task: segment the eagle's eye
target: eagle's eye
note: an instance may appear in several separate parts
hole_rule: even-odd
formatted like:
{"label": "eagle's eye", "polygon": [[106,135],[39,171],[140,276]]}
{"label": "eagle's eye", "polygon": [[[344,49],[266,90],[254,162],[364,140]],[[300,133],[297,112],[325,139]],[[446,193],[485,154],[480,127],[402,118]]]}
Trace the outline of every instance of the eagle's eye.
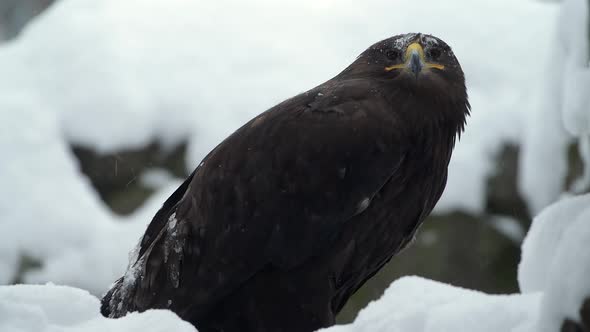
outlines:
{"label": "eagle's eye", "polygon": [[433,60],[437,60],[441,55],[441,51],[439,48],[435,47],[432,47],[428,49],[426,53],[427,57]]}
{"label": "eagle's eye", "polygon": [[386,54],[385,54],[388,59],[396,61],[401,59],[401,55],[402,55],[401,51],[396,49],[389,49],[391,50],[387,50]]}

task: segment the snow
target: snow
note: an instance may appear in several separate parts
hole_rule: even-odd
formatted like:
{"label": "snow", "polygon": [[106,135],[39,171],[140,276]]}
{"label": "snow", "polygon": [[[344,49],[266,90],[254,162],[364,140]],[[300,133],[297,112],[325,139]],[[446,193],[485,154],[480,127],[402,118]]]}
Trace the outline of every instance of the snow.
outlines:
{"label": "snow", "polygon": [[[50,257],[63,254],[70,250],[75,251],[85,245],[87,240],[93,236],[94,225],[109,223],[110,217],[107,211],[102,205],[86,180],[78,176],[75,163],[60,135],[55,115],[33,99],[13,96],[9,101],[7,97],[0,99],[0,109],[11,111],[3,115],[2,128],[0,136],[0,148],[4,153],[0,167],[3,180],[0,192],[0,218],[1,224],[0,241],[5,247],[0,253],[4,259],[15,262],[20,254],[27,254],[44,260]],[[2,278],[4,283],[13,277],[14,269],[3,269]],[[76,208],[70,208],[66,202],[76,202]],[[55,239],[60,239],[56,244]],[[41,181],[32,182],[37,179]]]}
{"label": "snow", "polygon": [[97,295],[103,293],[113,280],[119,277],[127,264],[126,253],[131,249],[163,201],[180,183],[176,180],[169,180],[166,185],[161,185],[155,195],[133,216],[126,218],[115,217],[103,204],[87,179],[80,176],[76,162],[63,138],[58,114],[34,94],[12,90],[20,88],[18,84],[5,84],[0,100],[0,108],[2,116],[0,123],[0,149],[3,153],[0,163],[1,184],[0,191],[0,284],[7,284],[15,278],[21,256],[26,254],[43,262],[43,268],[29,272],[23,277],[26,282],[42,282],[51,281],[83,288]]}
{"label": "snow", "polygon": [[567,0],[563,3],[560,15],[560,23],[558,33],[561,44],[565,56],[561,60],[564,67],[564,77],[562,89],[563,89],[563,118],[565,127],[572,135],[579,136],[590,133],[590,97],[587,92],[590,85],[590,63],[588,27],[589,26],[588,15],[590,8],[588,8],[588,1],[582,0]]}
{"label": "snow", "polygon": [[590,135],[590,96],[587,92],[590,86],[590,63],[588,27],[588,2],[584,0],[564,0],[560,8],[556,32],[550,34],[554,46],[550,50],[551,54],[548,62],[544,65],[546,78],[541,81],[543,92],[538,99],[537,112],[529,113],[522,147],[523,151],[519,174],[520,187],[532,210],[535,214],[560,196],[567,169],[566,149],[573,136],[580,138],[582,151],[580,151],[585,163],[585,177],[573,185],[573,192],[580,191],[590,182],[588,171],[590,158],[585,136]]}
{"label": "snow", "polygon": [[511,240],[516,244],[520,244],[525,237],[526,231],[520,223],[516,220],[512,218],[504,216],[493,216],[490,220],[490,225],[496,230],[507,238]]}
{"label": "snow", "polygon": [[[183,249],[185,246],[185,242],[187,238],[187,233],[186,229],[187,223],[182,220],[179,221],[176,217],[176,213],[174,213],[169,217],[168,226],[166,232],[164,241],[165,241],[164,247],[165,255],[165,262],[167,262],[168,278],[171,282],[174,288],[178,288],[180,280],[180,262],[183,258]],[[168,260],[169,256],[174,259]]]}
{"label": "snow", "polygon": [[[88,223],[85,228],[90,232],[78,240],[85,241],[84,246],[72,247],[67,243],[62,243],[58,246],[63,250],[58,254],[49,256],[43,260],[44,268],[29,272],[25,277],[25,281],[29,283],[42,283],[48,281],[79,287],[87,290],[96,295],[104,293],[112,282],[123,274],[128,263],[127,254],[135,246],[139,238],[143,235],[146,226],[162,203],[176,188],[181,183],[174,181],[161,189],[138,211],[131,217],[93,223]],[[56,246],[55,242],[39,239],[39,245]],[[85,214],[90,216],[97,211],[80,211],[81,215]],[[36,228],[38,224],[33,224]]]}
{"label": "snow", "polygon": [[474,331],[489,332],[522,330],[530,325],[530,321],[536,319],[540,297],[539,293],[523,295],[491,295],[471,290],[464,289],[418,277],[403,277],[392,284],[378,301],[373,302],[361,311],[353,324],[333,327],[319,331],[326,332],[355,332],[374,331],[407,332]]}
{"label": "snow", "polygon": [[540,325],[539,331],[555,331],[557,319],[565,316],[579,319],[578,312],[584,298],[590,296],[590,284],[587,279],[590,272],[590,252],[587,247],[590,242],[590,228],[588,222],[590,218],[590,194],[566,199],[544,210],[535,220],[522,246],[522,260],[519,266],[519,285],[523,292],[533,292],[541,290],[546,290],[542,305],[542,315],[544,319]]}
{"label": "snow", "polygon": [[182,320],[169,310],[149,310],[143,313],[132,313],[120,319],[115,320],[102,317],[99,311],[99,300],[85,291],[70,287],[49,285],[30,285],[0,286],[0,330],[4,332],[59,332],[74,331],[97,332],[108,331],[112,332],[161,331],[197,332],[191,324]]}
{"label": "snow", "polygon": [[149,188],[156,190],[166,185],[171,182],[174,181],[174,177],[168,170],[156,168],[151,168],[153,169],[148,169],[143,172],[140,177],[141,184]]}
{"label": "snow", "polygon": [[588,34],[590,23],[588,16],[590,12],[588,1],[580,0],[568,0],[563,3],[560,15],[560,22],[558,34],[563,50],[561,54],[564,78],[562,82],[563,95],[562,116],[565,127],[571,135],[577,136],[579,143],[579,152],[584,164],[584,175],[574,183],[571,188],[573,192],[582,192],[590,187],[590,96],[587,92],[590,85],[590,39]]}

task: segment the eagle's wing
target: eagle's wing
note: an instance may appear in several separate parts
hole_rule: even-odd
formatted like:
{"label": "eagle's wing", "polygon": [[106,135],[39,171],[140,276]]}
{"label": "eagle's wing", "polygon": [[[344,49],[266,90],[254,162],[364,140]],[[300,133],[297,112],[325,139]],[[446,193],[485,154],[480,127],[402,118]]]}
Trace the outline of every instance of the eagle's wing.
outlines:
{"label": "eagle's wing", "polygon": [[131,263],[128,272],[103,299],[104,312],[116,317],[131,311],[152,308],[170,308],[183,317],[200,315],[254,274],[269,264],[284,269],[295,267],[326,248],[339,233],[340,226],[352,217],[364,211],[384,184],[394,176],[404,159],[403,129],[390,105],[379,92],[362,79],[322,85],[286,101],[263,113],[239,129],[212,151],[190,177],[172,196],[154,218],[141,242],[137,259]]}

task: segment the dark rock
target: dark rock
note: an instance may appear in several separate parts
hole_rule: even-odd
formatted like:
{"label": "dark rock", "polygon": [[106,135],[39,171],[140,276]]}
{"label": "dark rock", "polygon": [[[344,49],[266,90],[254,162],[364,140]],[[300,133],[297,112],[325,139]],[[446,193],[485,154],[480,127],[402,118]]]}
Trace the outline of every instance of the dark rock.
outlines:
{"label": "dark rock", "polygon": [[55,1],[53,0],[2,0],[0,3],[0,41],[15,38],[29,21],[46,9]]}
{"label": "dark rock", "polygon": [[496,167],[494,173],[486,180],[486,203],[485,212],[491,215],[501,215],[510,216],[519,221],[526,230],[530,226],[531,216],[525,201],[521,196],[518,189],[518,169],[519,147],[512,144],[506,144],[500,150],[496,157]]}
{"label": "dark rock", "polygon": [[[574,191],[573,184],[584,175],[584,162],[580,154],[580,146],[579,142],[575,141],[568,146],[567,156],[568,166],[568,171],[565,180],[564,188],[571,191]],[[589,193],[590,188],[576,188],[576,193],[578,194]]]}
{"label": "dark rock", "polygon": [[105,203],[115,212],[121,214],[127,214],[132,212],[137,208],[153,193],[153,189],[144,186],[139,179],[143,172],[152,168],[162,168],[169,171],[172,175],[181,178],[188,176],[184,163],[187,143],[183,142],[169,149],[165,149],[155,141],[143,148],[123,150],[114,153],[100,154],[90,148],[79,146],[72,146],[72,151],[79,161],[80,169],[89,179]]}
{"label": "dark rock", "polygon": [[590,332],[590,297],[588,297],[583,303],[579,311],[581,320],[579,323],[571,319],[567,318],[563,322],[561,327],[560,332]]}
{"label": "dark rock", "polygon": [[26,272],[33,270],[38,269],[42,267],[42,262],[38,259],[28,255],[22,254],[19,258],[18,267],[12,280],[9,284],[19,284],[24,282],[23,278]]}

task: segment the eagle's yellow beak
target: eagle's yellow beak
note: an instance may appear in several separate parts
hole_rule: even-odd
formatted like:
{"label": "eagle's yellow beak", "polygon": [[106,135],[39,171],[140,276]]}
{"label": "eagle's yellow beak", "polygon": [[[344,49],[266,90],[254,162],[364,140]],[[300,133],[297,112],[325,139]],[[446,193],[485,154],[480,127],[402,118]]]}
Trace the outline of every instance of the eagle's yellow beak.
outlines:
{"label": "eagle's yellow beak", "polygon": [[405,52],[404,57],[404,63],[386,67],[385,68],[386,71],[391,71],[397,69],[402,69],[409,70],[416,75],[421,72],[422,68],[433,68],[437,69],[442,70],[444,69],[444,65],[432,63],[426,61],[424,51],[422,46],[419,43],[415,42],[408,46]]}

